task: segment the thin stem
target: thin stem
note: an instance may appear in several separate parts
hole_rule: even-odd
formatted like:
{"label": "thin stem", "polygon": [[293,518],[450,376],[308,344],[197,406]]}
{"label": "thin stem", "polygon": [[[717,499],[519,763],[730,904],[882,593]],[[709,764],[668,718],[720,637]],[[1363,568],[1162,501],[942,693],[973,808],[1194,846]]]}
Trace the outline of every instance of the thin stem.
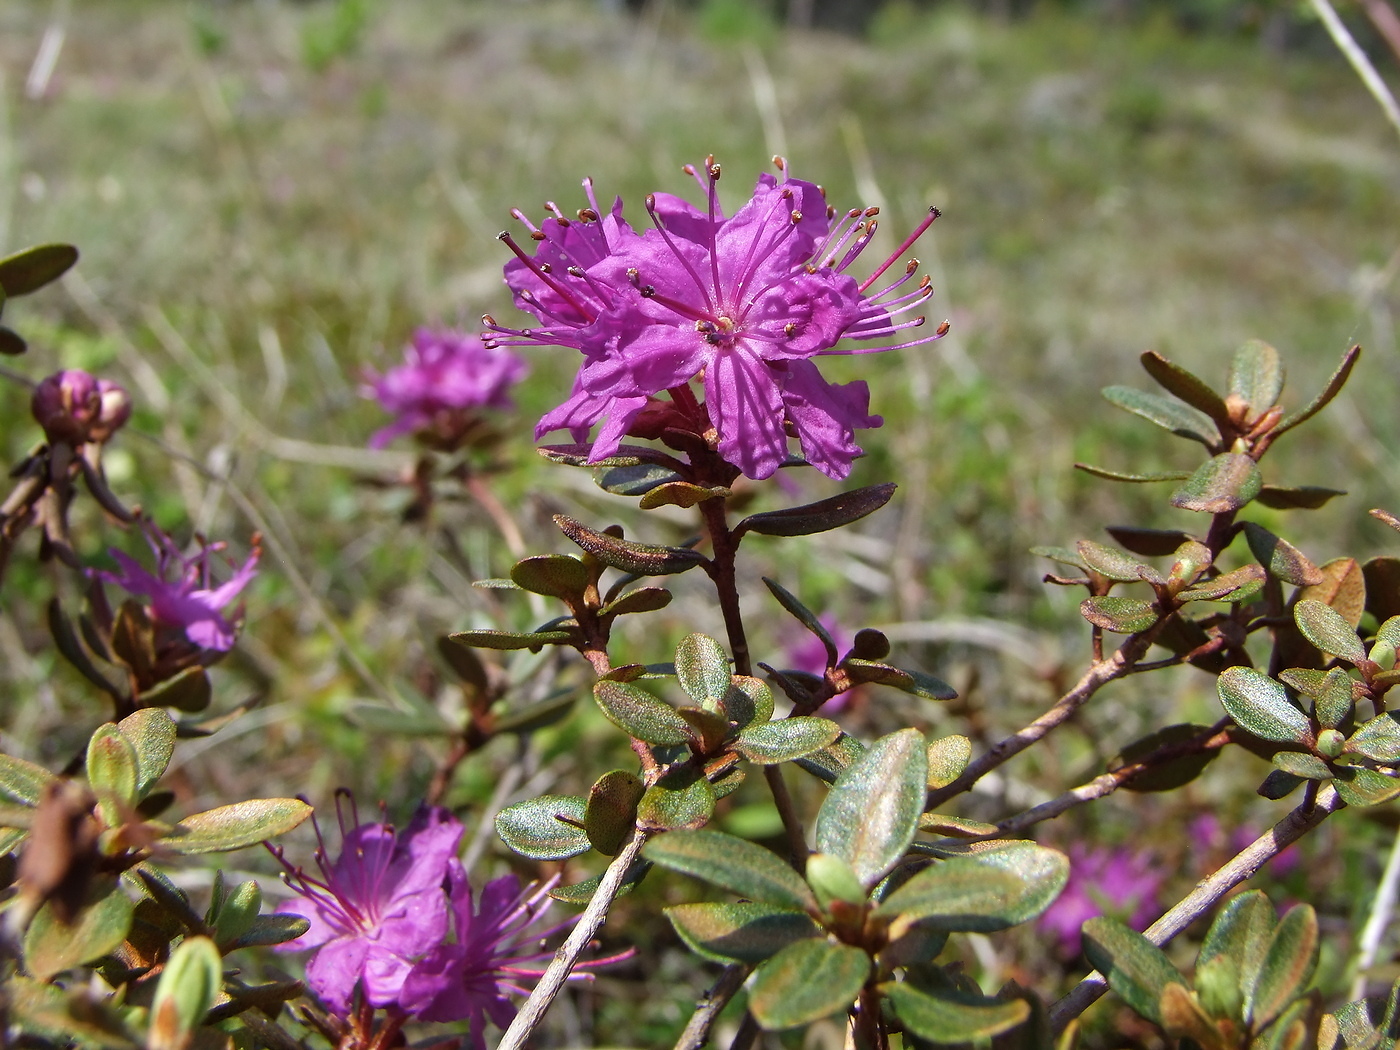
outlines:
{"label": "thin stem", "polygon": [[753,1044],[761,1031],[756,1021],[751,1013],[746,1011],[733,1040],[730,1045],[729,1050],[748,1050]]}
{"label": "thin stem", "polygon": [[502,1038],[497,1050],[521,1050],[562,988],[582,952],[600,928],[629,868],[636,859],[647,838],[646,832],[634,831],[631,838],[608,866],[595,893],[568,937],[556,952],[549,966]]}
{"label": "thin stem", "polygon": [[[1330,784],[1321,791],[1313,807],[1300,805],[1209,877],[1199,883],[1193,891],[1144,932],[1144,936],[1155,945],[1163,946],[1218,902],[1226,893],[1255,874],[1265,863],[1345,805]],[[1107,991],[1106,980],[1096,970],[1051,1008],[1050,1021],[1054,1031],[1058,1033]]]}
{"label": "thin stem", "polygon": [[1312,6],[1320,18],[1332,39],[1379,105],[1392,126],[1400,134],[1400,109],[1395,98],[1365,53],[1356,42],[1328,0],[1309,0]]}
{"label": "thin stem", "polygon": [[739,602],[735,572],[737,545],[727,525],[724,497],[716,497],[702,501],[699,505],[712,545],[712,560],[703,566],[715,585],[737,674],[750,676],[752,669]]}
{"label": "thin stem", "polygon": [[740,964],[732,964],[724,969],[713,986],[702,995],[690,1020],[672,1050],[700,1050],[708,1043],[711,1029],[719,1015],[742,986],[752,967]]}
{"label": "thin stem", "polygon": [[526,556],[526,547],[524,539],[517,524],[495,494],[479,475],[468,474],[462,483],[466,489],[492,520],[512,557],[519,559]]}
{"label": "thin stem", "polygon": [[805,865],[809,852],[807,847],[801,819],[798,814],[781,772],[781,765],[764,765],[763,771],[785,830],[793,867],[801,874],[805,871]]}
{"label": "thin stem", "polygon": [[1384,935],[1393,915],[1397,897],[1397,889],[1400,885],[1400,831],[1397,832],[1365,926],[1360,941],[1356,966],[1356,975],[1352,986],[1350,999],[1355,1000],[1363,998],[1366,994],[1367,972],[1376,961]]}

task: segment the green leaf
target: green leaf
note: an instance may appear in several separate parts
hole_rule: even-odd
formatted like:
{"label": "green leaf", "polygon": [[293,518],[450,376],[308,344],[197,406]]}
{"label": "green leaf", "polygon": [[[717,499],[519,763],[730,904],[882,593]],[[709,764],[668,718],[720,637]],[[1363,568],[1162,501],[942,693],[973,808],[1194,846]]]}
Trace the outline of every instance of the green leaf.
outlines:
{"label": "green leaf", "polygon": [[606,565],[637,576],[669,575],[686,571],[704,563],[708,559],[691,548],[648,545],[625,540],[591,529],[564,515],[555,515],[553,520],[569,539]]}
{"label": "green leaf", "polygon": [[1179,601],[1193,601],[1197,600],[1243,602],[1261,589],[1265,581],[1265,571],[1260,565],[1248,564],[1232,571],[1210,579],[1203,580],[1179,592],[1177,596]]}
{"label": "green leaf", "polygon": [[1299,509],[1318,509],[1335,497],[1347,495],[1346,491],[1314,486],[1280,487],[1265,484],[1261,489],[1255,501],[1264,506],[1278,510]]}
{"label": "green leaf", "polygon": [[1295,623],[1304,636],[1323,653],[1334,655],[1355,665],[1366,658],[1366,653],[1353,625],[1327,604],[1313,599],[1305,599],[1298,602],[1293,611]]}
{"label": "green leaf", "polygon": [[722,962],[760,963],[798,940],[820,937],[823,931],[806,915],[760,903],[744,902],[728,904],[691,904],[663,909],[675,930],[691,949],[705,958]]}
{"label": "green leaf", "polygon": [[500,630],[480,629],[454,633],[448,636],[453,643],[469,647],[502,650],[530,649],[537,651],[546,644],[568,644],[582,640],[576,630],[552,630],[533,632],[513,632]]}
{"label": "green leaf", "polygon": [[961,775],[971,758],[972,746],[969,737],[958,735],[953,735],[928,742],[927,753],[929,769],[927,785],[931,789],[941,788],[951,783]]}
{"label": "green leaf", "polygon": [[1163,990],[1168,983],[1185,984],[1184,980],[1162,951],[1139,933],[1116,920],[1100,916],[1087,920],[1082,929],[1086,957],[1106,978],[1111,988],[1138,1014],[1160,1025],[1161,1017],[1159,1006]]}
{"label": "green leaf", "polygon": [[46,981],[62,972],[96,960],[117,948],[126,939],[136,904],[124,891],[116,879],[108,876],[99,876],[90,888],[86,901],[70,925],[59,919],[52,903],[46,903],[36,913],[25,933],[23,950],[26,970],[33,976]]}
{"label": "green leaf", "polygon": [[1209,447],[1220,441],[1217,431],[1209,416],[1174,399],[1124,386],[1108,386],[1102,392],[1104,398],[1116,406],[1138,415],[1179,436],[1197,441]]}
{"label": "green leaf", "polygon": [[124,813],[136,802],[137,760],[135,750],[114,724],[106,723],[97,728],[90,739],[86,754],[86,772],[88,781],[98,798],[99,811],[108,827],[117,827],[125,823]]}
{"label": "green leaf", "polygon": [[904,669],[883,663],[849,656],[839,664],[858,683],[873,683],[887,685],[924,699],[943,701],[955,699],[957,694],[951,686],[934,676],[918,671]]}
{"label": "green leaf", "polygon": [[870,972],[870,959],[862,949],[814,938],[802,940],[788,946],[758,967],[750,989],[749,1009],[762,1028],[772,1031],[794,1028],[844,1010],[855,1001]]}
{"label": "green leaf", "polygon": [[1302,600],[1319,600],[1333,609],[1354,629],[1359,626],[1366,604],[1365,578],[1360,566],[1354,559],[1343,557],[1324,563],[1319,569],[1323,576],[1323,582],[1303,589],[1297,597]]}
{"label": "green leaf", "polygon": [[205,668],[196,666],[187,668],[142,692],[139,696],[139,702],[146,707],[173,707],[179,710],[192,713],[206,710],[212,699],[212,684]]}
{"label": "green leaf", "polygon": [[892,497],[897,486],[893,483],[884,483],[847,492],[808,505],[752,515],[742,520],[733,531],[735,539],[750,531],[764,535],[789,537],[821,533],[848,525],[883,507]]}
{"label": "green leaf", "polygon": [[662,451],[648,446],[621,444],[613,455],[594,462],[589,461],[594,447],[590,444],[558,444],[537,447],[536,452],[542,457],[551,462],[565,465],[595,469],[617,466],[633,466],[643,463],[651,463],[681,467],[680,463]]}
{"label": "green leaf", "polygon": [[1313,780],[1326,780],[1332,777],[1332,770],[1325,761],[1311,754],[1285,751],[1273,755],[1272,762],[1277,768],[1295,776]]}
{"label": "green leaf", "polygon": [[312,807],[300,799],[290,798],[255,799],[223,806],[189,816],[176,825],[161,841],[163,846],[177,853],[187,855],[229,851],[256,844],[291,830],[303,822],[312,813]]}
{"label": "green leaf", "polygon": [[834,902],[839,901],[851,905],[865,907],[868,895],[866,888],[862,886],[855,873],[845,861],[831,854],[817,852],[808,855],[805,870],[805,877],[823,910],[829,910]]}
{"label": "green leaf", "polygon": [[682,766],[667,773],[644,793],[638,807],[638,826],[648,830],[662,830],[697,829],[703,826],[713,814],[716,798],[715,791],[705,778],[690,766]]}
{"label": "green leaf", "polygon": [[1183,480],[1190,476],[1189,472],[1181,471],[1139,472],[1123,472],[1082,462],[1074,462],[1073,468],[1102,479],[1127,483],[1152,483]]}
{"label": "green leaf", "polygon": [[[876,910],[875,916],[892,921],[899,920],[906,926],[920,920],[929,920],[933,928],[949,931],[987,932],[1004,929],[1016,923],[1004,920],[1003,911],[1016,908],[1019,898],[1030,889],[1021,879],[1012,873],[978,863],[976,856],[965,856],[934,863],[916,874],[886,898]],[[892,940],[900,936],[895,927],[891,931]]]}
{"label": "green leaf", "polygon": [[682,706],[676,712],[692,730],[692,735],[701,754],[709,756],[717,753],[730,738],[731,728],[726,715],[703,708]]}
{"label": "green leaf", "polygon": [[689,724],[674,708],[638,687],[626,683],[608,680],[601,680],[594,685],[594,695],[599,707],[607,718],[634,738],[658,745],[680,745],[689,743],[695,736]]}
{"label": "green leaf", "polygon": [[1004,1001],[982,997],[979,1001],[965,1001],[973,997],[934,994],[916,989],[910,982],[890,982],[879,984],[879,990],[893,1005],[901,1023],[908,1031],[938,1044],[957,1044],[990,1037],[1007,1031],[1025,1022],[1030,1014],[1029,1004],[1023,999]]}
{"label": "green leaf", "polygon": [[644,783],[633,773],[623,770],[614,770],[605,774],[596,781],[590,790],[584,817],[584,829],[592,846],[607,857],[618,853],[634,828],[638,804],[645,791]]}
{"label": "green leaf", "polygon": [[0,288],[6,298],[19,297],[33,292],[59,278],[77,262],[79,255],[78,250],[70,245],[53,243],[30,247],[0,259]]}
{"label": "green leaf", "polygon": [[1341,667],[1335,667],[1324,674],[1315,698],[1314,713],[1320,724],[1325,728],[1335,728],[1345,722],[1352,714],[1354,707],[1353,681]]}
{"label": "green leaf", "polygon": [[913,839],[927,790],[927,750],[925,740],[917,730],[907,729],[883,737],[852,763],[836,781],[819,810],[816,823],[815,840],[817,851],[837,855],[851,866],[864,886],[871,887],[897,864]]}
{"label": "green leaf", "polygon": [[1400,721],[1395,713],[1386,712],[1363,724],[1348,740],[1343,751],[1347,753],[1357,754],[1388,765],[1400,764]]}
{"label": "green leaf", "polygon": [[[1172,759],[1154,764],[1131,777],[1123,785],[1124,789],[1139,792],[1157,792],[1174,790],[1194,780],[1220,753],[1220,748],[1186,753]],[[1129,744],[1108,765],[1109,771],[1113,772],[1144,759],[1159,749],[1185,743],[1200,737],[1209,731],[1210,727],[1193,724],[1174,724],[1155,731]]]}
{"label": "green leaf", "polygon": [[1245,990],[1245,1018],[1255,1030],[1261,1029],[1280,1015],[1290,1002],[1302,994],[1316,966],[1318,949],[1318,930],[1315,912],[1309,905],[1300,904],[1289,910],[1277,925],[1256,978]]}
{"label": "green leaf", "polygon": [[663,485],[682,481],[680,475],[663,465],[636,462],[596,467],[592,479],[602,489],[613,494],[632,497],[642,496]]}
{"label": "green leaf", "polygon": [[920,816],[919,830],[924,832],[958,838],[979,838],[995,835],[999,830],[997,825],[944,814],[926,813]]}
{"label": "green leaf", "polygon": [[1237,724],[1255,736],[1265,740],[1306,745],[1312,741],[1312,727],[1309,719],[1290,700],[1283,685],[1250,668],[1232,667],[1221,673],[1217,682],[1218,692],[1224,707]]}
{"label": "green leaf", "polygon": [[689,635],[680,642],[675,653],[675,664],[678,681],[685,692],[696,704],[711,710],[719,710],[731,683],[731,673],[727,655],[714,639],[699,633]]}
{"label": "green leaf", "polygon": [[1215,456],[1197,469],[1181,488],[1174,493],[1171,499],[1172,507],[1204,513],[1224,513],[1240,509],[1257,496],[1262,486],[1262,476],[1254,460],[1244,454],[1229,452]]}
{"label": "green leaf", "polygon": [[657,611],[668,606],[672,599],[672,593],[664,588],[656,587],[644,587],[627,593],[601,607],[598,611],[599,619],[617,616]]}
{"label": "green leaf", "polygon": [[1149,350],[1140,355],[1140,361],[1144,368],[1164,389],[1189,405],[1203,412],[1222,428],[1231,427],[1229,410],[1223,398],[1202,380],[1189,371],[1154,351]]}
{"label": "green leaf", "polygon": [[797,765],[830,784],[835,782],[866,749],[857,739],[843,733],[831,745],[796,760]]}
{"label": "green leaf", "polygon": [[[1141,528],[1126,526],[1108,526],[1105,530],[1112,538],[1128,551],[1140,555],[1151,557],[1163,557],[1177,553],[1181,546],[1189,542],[1197,542],[1183,531]],[[1188,473],[1181,475],[1182,479],[1189,477]]]}
{"label": "green leaf", "polygon": [[706,830],[678,830],[652,838],[643,848],[643,856],[654,864],[696,877],[746,898],[766,904],[797,911],[815,911],[816,902],[808,886],[792,867],[773,853],[755,844],[721,832]]}
{"label": "green leaf", "polygon": [[1160,584],[1165,581],[1154,568],[1110,547],[1087,540],[1077,542],[1077,548],[1084,565],[1108,579],[1123,582],[1147,581]]}
{"label": "green leaf", "polygon": [[1400,795],[1400,781],[1364,767],[1339,766],[1334,769],[1333,785],[1342,799],[1350,806],[1365,807],[1387,802]]}
{"label": "green leaf", "polygon": [[118,1013],[105,1002],[90,998],[82,988],[66,991],[42,981],[19,975],[10,975],[7,979],[11,1020],[25,1036],[47,1036],[55,1046],[79,1045],[86,1050],[137,1050],[138,1040],[130,1034]]}
{"label": "green leaf", "polygon": [[[27,351],[27,342],[16,332],[6,326],[0,325],[0,355],[13,356],[21,355]],[[0,301],[0,306],[3,306],[3,301]]]}
{"label": "green leaf", "polygon": [[833,664],[838,660],[840,655],[831,634],[821,622],[817,614],[806,606],[792,594],[775,581],[767,577],[762,577],[763,582],[783,607],[809,630],[821,640],[827,652],[828,660]]}
{"label": "green leaf", "polygon": [[1183,985],[1170,982],[1164,987],[1159,1005],[1163,1028],[1172,1039],[1193,1041],[1183,1045],[1194,1045],[1203,1050],[1232,1050],[1230,1046],[1213,1020],[1202,1007],[1196,996]]}
{"label": "green leaf", "polygon": [[1260,564],[1279,580],[1299,586],[1305,586],[1320,583],[1323,577],[1316,566],[1293,546],[1255,522],[1245,522],[1243,526],[1246,538],[1251,551]]}
{"label": "green leaf", "polygon": [[1284,798],[1306,782],[1304,779],[1277,769],[1269,773],[1257,791],[1260,796],[1272,800],[1276,800]]}
{"label": "green leaf", "polygon": [[[600,873],[580,882],[566,886],[557,886],[549,891],[549,896],[554,900],[582,906],[588,904],[594,895],[603,878],[604,872]],[[619,897],[631,892],[640,883],[651,870],[653,866],[648,862],[639,859],[627,868],[617,893]]]}
{"label": "green leaf", "polygon": [[515,852],[530,859],[545,860],[562,860],[588,851],[592,847],[585,828],[587,802],[579,796],[546,795],[514,804],[501,810],[494,821],[497,834]]}
{"label": "green leaf", "polygon": [[1256,417],[1275,405],[1283,387],[1284,373],[1277,350],[1261,340],[1249,340],[1235,352],[1230,371],[1230,393],[1250,407],[1250,418]]}
{"label": "green leaf", "polygon": [[271,914],[256,916],[247,930],[230,942],[223,945],[227,952],[247,947],[274,946],[292,941],[304,934],[310,927],[310,922],[300,916],[289,914]]}
{"label": "green leaf", "polygon": [[819,717],[799,716],[751,725],[740,732],[733,746],[744,757],[759,764],[770,765],[793,760],[825,747],[833,742],[840,734],[840,727],[835,723]]}
{"label": "green leaf", "polygon": [[1018,925],[1041,915],[1061,893],[1068,879],[1070,868],[1068,858],[1059,851],[1023,840],[985,845],[969,857],[988,871],[997,870],[1014,875],[1022,884],[1022,890],[1015,898],[1003,902],[997,920],[1008,925]]}
{"label": "green leaf", "polygon": [[150,1008],[150,1024],[146,1044],[147,1050],[185,1050],[193,1036],[194,1030],[215,1002],[223,984],[222,958],[215,943],[206,936],[191,936],[185,938],[172,952],[161,973]]}
{"label": "green leaf", "polygon": [[234,941],[251,927],[261,909],[262,898],[260,889],[256,881],[248,880],[240,884],[227,894],[223,892],[223,872],[216,872],[215,889],[210,908],[205,917],[206,924],[212,926],[216,942],[222,945]]}
{"label": "green leaf", "polygon": [[684,508],[690,508],[708,499],[729,497],[733,492],[727,487],[706,487],[683,481],[672,481],[657,486],[648,490],[641,498],[638,505],[640,509],[647,510],[669,505]]}
{"label": "green leaf", "polygon": [[0,753],[0,794],[16,802],[31,806],[37,806],[47,785],[56,778],[47,769],[20,759]]}
{"label": "green leaf", "polygon": [[1322,391],[1315,399],[1302,409],[1285,417],[1273,431],[1277,437],[1306,421],[1323,409],[1341,390],[1348,378],[1362,349],[1357,344],[1345,352],[1337,368]]}
{"label": "green leaf", "polygon": [[1081,615],[1093,625],[1115,633],[1132,634],[1147,630],[1156,624],[1159,614],[1154,605],[1139,599],[1115,596],[1096,596],[1084,600],[1080,606]]}
{"label": "green leaf", "polygon": [[1254,890],[1239,894],[1229,900],[1216,916],[1205,936],[1197,961],[1197,986],[1206,1009],[1214,1016],[1242,1020],[1245,988],[1253,984],[1262,966],[1277,924],[1274,907],[1262,891]]}
{"label": "green leaf", "polygon": [[173,755],[176,732],[176,725],[166,712],[159,708],[146,708],[131,714],[117,724],[117,728],[133,748],[137,762],[136,798],[144,798],[166,770]]}
{"label": "green leaf", "polygon": [[1055,561],[1065,565],[1076,567],[1087,572],[1087,568],[1084,564],[1078,552],[1065,547],[1040,545],[1029,549],[1029,553]]}
{"label": "green leaf", "polygon": [[729,719],[741,728],[754,723],[764,723],[771,719],[774,709],[773,693],[763,681],[749,676],[733,676],[722,702],[722,708]]}
{"label": "green leaf", "polygon": [[568,601],[579,601],[590,582],[590,574],[587,567],[577,558],[564,555],[541,555],[527,558],[516,563],[509,572],[512,581],[527,591]]}

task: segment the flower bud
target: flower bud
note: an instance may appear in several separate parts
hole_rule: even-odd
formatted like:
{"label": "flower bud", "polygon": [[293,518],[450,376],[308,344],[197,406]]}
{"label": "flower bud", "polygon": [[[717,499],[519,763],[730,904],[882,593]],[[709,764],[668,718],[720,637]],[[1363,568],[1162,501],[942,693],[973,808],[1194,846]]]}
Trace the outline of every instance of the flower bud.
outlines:
{"label": "flower bud", "polygon": [[131,398],[124,388],[113,382],[104,379],[97,382],[101,406],[97,419],[89,431],[90,440],[104,442],[126,423],[131,414],[132,408]]}
{"label": "flower bud", "polygon": [[132,408],[129,396],[123,388],[107,380],[98,380],[88,373],[80,370],[64,370],[45,379],[36,387],[31,404],[33,415],[43,429],[50,443],[62,443],[75,446],[90,441],[105,442],[129,417]]}

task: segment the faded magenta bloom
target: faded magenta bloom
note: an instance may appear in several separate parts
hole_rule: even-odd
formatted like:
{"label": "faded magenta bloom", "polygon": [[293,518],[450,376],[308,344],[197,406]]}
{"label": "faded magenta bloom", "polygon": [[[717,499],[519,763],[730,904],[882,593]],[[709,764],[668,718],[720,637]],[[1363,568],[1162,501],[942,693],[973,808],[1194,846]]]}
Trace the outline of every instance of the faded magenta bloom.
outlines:
{"label": "faded magenta bloom", "polygon": [[99,571],[95,575],[128,591],[149,598],[151,619],[158,625],[181,631],[190,643],[203,649],[225,652],[233,647],[237,632],[234,624],[223,613],[255,575],[261,549],[255,544],[248,558],[225,583],[215,586],[212,580],[213,555],[225,548],[223,543],[207,544],[201,539],[199,553],[192,557],[183,556],[170,537],[148,521],[142,521],[145,536],[156,558],[156,572],[151,573],[122,551],[113,548],[108,552],[119,564],[121,573]]}
{"label": "faded magenta bloom", "polygon": [[[665,391],[685,403],[692,379],[702,382],[705,399],[697,425],[722,457],[751,478],[767,478],[786,462],[788,433],[798,438],[805,459],[830,477],[844,478],[861,450],[854,440],[855,429],[880,426],[880,417],[870,415],[866,383],[830,384],[811,361],[823,355],[897,349],[889,346],[838,350],[841,340],[875,340],[923,324],[924,317],[895,321],[932,294],[926,278],[907,293],[894,294],[915,275],[913,260],[902,276],[873,296],[868,289],[937,217],[936,208],[894,254],[861,283],[845,272],[866,247],[877,226],[874,208],[838,214],[827,205],[820,186],[788,177],[761,176],[750,201],[726,219],[718,201],[719,166],[709,161],[704,179],[688,166],[707,194],[706,211],[668,194],[651,194],[645,203],[653,227],[639,235],[622,220],[620,199],[604,219],[587,181],[589,206],[571,221],[551,202],[551,214],[538,229],[525,220],[538,247],[533,257],[503,234],[517,257],[505,270],[518,306],[540,318],[543,327],[511,330],[486,317],[488,340],[503,345],[565,345],[586,355],[569,402],[542,418],[536,434],[566,428],[581,443],[595,423],[605,421],[590,451],[593,461],[610,456],[653,396]],[[902,345],[914,345],[943,335],[942,325],[934,335]]]}
{"label": "faded magenta bloom", "polygon": [[443,887],[463,833],[462,824],[443,807],[422,807],[401,833],[388,823],[360,824],[351,804],[351,825],[348,829],[338,800],[342,837],[341,855],[331,863],[323,841],[314,854],[320,878],[288,865],[279,849],[272,850],[287,869],[286,882],[305,899],[284,902],[276,912],[303,916],[312,924],[307,933],[281,950],[318,949],[306,968],[307,984],[334,1014],[347,1016],[357,985],[372,1007],[394,1004],[416,960],[440,944],[447,930],[447,897]]}
{"label": "faded magenta bloom", "polygon": [[[505,1030],[518,1012],[506,993],[529,994],[524,982],[540,976],[554,951],[540,948],[545,938],[575,923],[577,916],[551,926],[539,927],[550,902],[548,895],[559,877],[523,888],[515,875],[505,875],[487,883],[475,905],[471,885],[461,864],[455,861],[449,866],[448,879],[456,942],[437,946],[415,965],[403,983],[398,1003],[406,1012],[420,1020],[442,1022],[468,1020],[474,1050],[485,1050],[485,1020]],[[583,964],[585,968],[619,960],[620,955]],[[572,976],[586,980],[593,975],[577,968]]]}
{"label": "faded magenta bloom", "polygon": [[1141,932],[1162,910],[1159,894],[1165,877],[1148,851],[1133,851],[1126,848],[1086,848],[1076,844],[1068,848],[1072,868],[1065,889],[1038,920],[1039,927],[1058,936],[1062,950],[1076,956],[1081,949],[1081,927],[1088,919],[1107,913]]}
{"label": "faded magenta bloom", "polygon": [[432,426],[444,416],[479,408],[510,409],[509,388],[527,375],[526,363],[507,350],[487,348],[479,338],[453,331],[419,328],[404,353],[404,363],[381,374],[367,370],[364,396],[376,398],[385,411],[396,417],[394,422],[372,435],[368,444],[374,448],[381,448],[396,437]]}
{"label": "faded magenta bloom", "polygon": [[128,420],[131,410],[130,397],[121,386],[108,380],[96,378],[83,370],[63,370],[46,378],[36,386],[31,402],[31,410],[51,443],[63,443],[76,446],[89,441],[104,442]]}

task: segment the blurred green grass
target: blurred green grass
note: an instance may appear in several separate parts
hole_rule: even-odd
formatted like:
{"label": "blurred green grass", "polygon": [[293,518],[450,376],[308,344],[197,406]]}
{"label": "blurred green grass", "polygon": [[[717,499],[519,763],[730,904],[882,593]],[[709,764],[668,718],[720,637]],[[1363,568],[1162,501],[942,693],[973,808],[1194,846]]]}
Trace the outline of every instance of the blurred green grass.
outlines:
{"label": "blurred green grass", "polygon": [[[344,719],[351,700],[416,691],[450,709],[455,696],[430,657],[432,637],[451,629],[533,623],[525,603],[468,584],[507,571],[507,553],[471,507],[446,507],[428,530],[399,524],[395,497],[360,482],[395,461],[358,452],[381,418],[356,392],[361,367],[391,363],[415,325],[512,314],[499,277],[510,207],[580,206],[579,179],[591,174],[603,199],[622,193],[636,222],[647,190],[688,191],[679,166],[713,153],[725,166],[725,199],[738,203],[775,151],[840,206],[879,203],[888,247],[933,203],[945,213],[917,251],[936,283],[931,315],[954,322],[947,340],[908,352],[833,361],[833,379],[867,378],[886,427],[870,434],[853,482],[901,481],[897,502],[851,535],[748,543],[745,597],[762,648],[788,638],[756,578],[768,572],[847,625],[991,616],[1037,629],[1043,677],[967,643],[905,646],[905,657],[951,679],[968,699],[933,711],[884,694],[857,715],[862,733],[916,724],[992,738],[1039,708],[1086,649],[1073,595],[1046,592],[1029,546],[1091,536],[1107,521],[1193,528],[1190,515],[1166,509],[1163,488],[1117,486],[1072,472],[1076,458],[1123,470],[1190,466],[1185,450],[1097,397],[1105,383],[1150,384],[1134,357],[1153,347],[1220,384],[1234,346],[1254,336],[1278,345],[1290,368],[1289,405],[1309,400],[1352,341],[1367,346],[1355,383],[1303,438],[1285,438],[1266,464],[1271,482],[1348,486],[1353,495],[1279,527],[1316,560],[1396,546],[1364,510],[1396,504],[1400,364],[1394,326],[1400,148],[1345,64],[1332,54],[1271,53],[1249,39],[1186,36],[1162,19],[1120,25],[1050,9],[1004,24],[957,6],[888,5],[866,40],[748,28],[658,2],[634,19],[580,3],[197,3],[73,0],[54,74],[38,98],[24,84],[55,7],[23,0],[0,9],[0,250],[42,240],[72,240],[84,251],[76,279],[6,311],[34,347],[18,366],[36,378],[64,364],[103,369],[129,383],[140,407],[132,430],[113,451],[114,486],[163,522],[242,542],[257,528],[269,536],[267,569],[250,592],[246,639],[219,675],[224,707],[255,697],[263,706],[181,773],[186,794],[208,798],[250,780],[324,800],[342,782],[402,809],[423,792],[436,752],[431,745],[362,732]],[[562,398],[577,361],[566,351],[535,353],[496,487],[538,549],[565,550],[548,516],[562,510],[652,539],[681,539],[688,522],[646,518],[530,452],[532,419]],[[16,566],[0,618],[5,680],[14,695],[38,698],[6,715],[6,745],[62,763],[87,735],[78,681],[45,653],[42,623],[24,599],[47,595],[53,575]],[[1116,691],[1017,774],[1054,791],[1163,718],[1214,718],[1208,678],[1188,672]],[[653,979],[602,1003],[657,1001],[633,1032],[641,1046],[676,1028],[677,1004],[704,983],[654,927],[641,966]],[[576,790],[602,769],[570,761],[616,743],[598,715],[582,708],[570,723],[540,735],[525,764],[556,790]],[[1105,825],[1174,818],[1227,790],[1248,793],[1253,759],[1232,757],[1180,803],[1107,803]],[[465,766],[451,800],[483,806],[516,753],[502,743]],[[708,613],[626,636],[627,659],[659,660],[691,625],[719,634],[718,617]],[[32,443],[23,388],[0,386],[11,463]],[[113,541],[94,514],[80,531],[89,558]],[[828,495],[835,485],[804,477],[804,495]],[[698,581],[679,580],[680,596],[704,597]]]}

